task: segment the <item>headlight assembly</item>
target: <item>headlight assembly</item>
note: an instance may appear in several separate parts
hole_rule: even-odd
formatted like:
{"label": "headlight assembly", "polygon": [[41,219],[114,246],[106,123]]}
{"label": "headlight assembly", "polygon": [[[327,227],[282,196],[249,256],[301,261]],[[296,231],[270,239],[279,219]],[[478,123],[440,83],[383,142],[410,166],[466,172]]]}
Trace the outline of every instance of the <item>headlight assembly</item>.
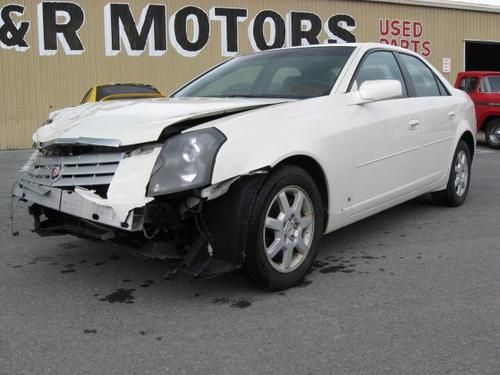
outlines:
{"label": "headlight assembly", "polygon": [[214,128],[202,129],[204,130],[195,131],[177,135],[171,138],[164,144],[153,169],[149,185],[148,196],[154,196],[163,195],[206,186],[210,184],[216,156],[219,149],[226,140],[226,138],[221,132]]}

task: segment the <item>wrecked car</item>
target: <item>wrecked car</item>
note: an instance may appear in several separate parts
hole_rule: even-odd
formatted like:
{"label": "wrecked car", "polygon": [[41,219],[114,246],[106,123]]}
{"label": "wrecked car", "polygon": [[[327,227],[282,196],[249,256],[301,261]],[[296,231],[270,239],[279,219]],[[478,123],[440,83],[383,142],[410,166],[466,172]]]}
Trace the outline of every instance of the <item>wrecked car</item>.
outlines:
{"label": "wrecked car", "polygon": [[473,104],[466,94],[454,88],[428,63],[418,55],[397,47],[375,44],[345,44],[301,47],[266,51],[234,58],[217,66],[188,83],[166,99],[90,103],[52,113],[46,123],[32,136],[37,149],[25,166],[15,187],[14,195],[29,204],[36,232],[42,236],[68,234],[90,239],[116,241],[149,256],[179,260],[179,268],[195,277],[208,277],[239,269],[256,285],[275,290],[291,287],[304,277],[314,261],[323,235],[430,191],[435,201],[450,206],[461,206],[468,194],[476,137]]}
{"label": "wrecked car", "polygon": [[89,89],[84,96],[80,104],[84,104],[90,102],[117,100],[132,99],[155,98],[161,98],[166,96],[155,87],[149,84],[133,83],[112,83],[110,84],[105,84],[97,85]]}

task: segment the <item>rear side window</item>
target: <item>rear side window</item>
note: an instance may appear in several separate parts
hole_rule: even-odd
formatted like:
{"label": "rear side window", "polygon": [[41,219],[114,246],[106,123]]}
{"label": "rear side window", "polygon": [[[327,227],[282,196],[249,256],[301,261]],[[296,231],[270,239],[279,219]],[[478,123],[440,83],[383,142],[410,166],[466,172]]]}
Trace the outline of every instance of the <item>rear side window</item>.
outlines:
{"label": "rear side window", "polygon": [[354,89],[358,89],[364,81],[377,80],[396,80],[401,83],[403,90],[403,96],[407,96],[406,88],[402,73],[396,60],[392,52],[379,51],[370,53],[363,61],[357,73],[353,88]]}
{"label": "rear side window", "polygon": [[411,78],[415,91],[417,97],[441,96],[442,94],[438,85],[436,78],[430,69],[420,60],[416,57],[404,54],[400,54],[400,59],[405,66]]}
{"label": "rear side window", "polygon": [[477,77],[464,77],[461,81],[459,85],[459,89],[468,93],[473,92],[475,89],[477,85],[478,80]]}

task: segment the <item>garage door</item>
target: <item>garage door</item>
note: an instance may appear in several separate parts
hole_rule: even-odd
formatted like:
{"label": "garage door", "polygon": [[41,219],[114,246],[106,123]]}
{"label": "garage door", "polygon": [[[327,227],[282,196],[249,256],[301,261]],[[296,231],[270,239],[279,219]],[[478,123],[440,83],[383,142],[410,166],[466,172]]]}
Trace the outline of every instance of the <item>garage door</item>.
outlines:
{"label": "garage door", "polygon": [[465,41],[465,70],[470,71],[500,71],[500,42],[479,42],[475,41],[473,42]]}

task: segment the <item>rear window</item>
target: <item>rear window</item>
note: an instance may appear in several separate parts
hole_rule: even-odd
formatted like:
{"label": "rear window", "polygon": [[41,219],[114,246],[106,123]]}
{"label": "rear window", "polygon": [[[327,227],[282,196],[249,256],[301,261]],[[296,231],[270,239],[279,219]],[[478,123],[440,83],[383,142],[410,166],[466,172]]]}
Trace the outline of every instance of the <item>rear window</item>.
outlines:
{"label": "rear window", "polygon": [[155,88],[151,86],[143,85],[119,84],[116,85],[102,86],[98,88],[96,96],[96,100],[99,101],[108,96],[122,94],[159,94],[159,91]]}

